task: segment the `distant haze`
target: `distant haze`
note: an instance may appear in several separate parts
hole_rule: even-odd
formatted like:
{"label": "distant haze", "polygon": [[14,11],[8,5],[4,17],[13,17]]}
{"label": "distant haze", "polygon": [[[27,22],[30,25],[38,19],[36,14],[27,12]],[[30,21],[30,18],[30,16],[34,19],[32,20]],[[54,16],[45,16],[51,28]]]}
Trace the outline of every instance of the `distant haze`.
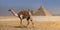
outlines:
{"label": "distant haze", "polygon": [[12,15],[9,11],[8,13],[8,9],[12,8],[16,10],[13,10],[17,12],[20,10],[18,9],[27,9],[28,8],[32,10],[32,9],[35,10],[33,9],[37,9],[41,6],[43,6],[52,14],[60,14],[60,0],[0,0],[0,16],[7,16]]}

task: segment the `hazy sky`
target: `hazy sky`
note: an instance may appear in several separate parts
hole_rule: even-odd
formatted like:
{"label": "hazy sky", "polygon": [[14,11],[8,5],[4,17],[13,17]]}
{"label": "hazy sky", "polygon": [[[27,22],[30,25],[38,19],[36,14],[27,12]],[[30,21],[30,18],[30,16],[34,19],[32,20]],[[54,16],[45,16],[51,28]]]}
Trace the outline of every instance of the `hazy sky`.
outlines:
{"label": "hazy sky", "polygon": [[8,9],[13,8],[14,8],[17,13],[19,10],[19,8],[28,9],[26,8],[33,9],[38,9],[41,5],[45,7],[50,13],[55,14],[60,14],[60,0],[0,0],[0,15],[7,15],[5,16],[10,15],[12,14],[8,12]]}

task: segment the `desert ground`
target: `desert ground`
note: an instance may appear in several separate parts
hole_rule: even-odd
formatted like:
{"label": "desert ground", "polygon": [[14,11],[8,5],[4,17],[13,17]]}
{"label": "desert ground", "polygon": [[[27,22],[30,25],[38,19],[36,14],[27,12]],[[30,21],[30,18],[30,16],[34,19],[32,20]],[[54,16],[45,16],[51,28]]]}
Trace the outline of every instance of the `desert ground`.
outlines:
{"label": "desert ground", "polygon": [[25,26],[27,22],[23,22],[23,27],[22,25],[21,27],[19,21],[3,21],[5,22],[0,22],[0,30],[60,30],[60,22],[59,21],[57,22],[45,22],[47,21],[43,22],[34,22],[34,28],[31,23],[31,21],[28,27],[25,27],[24,24]]}
{"label": "desert ground", "polygon": [[[24,19],[21,27],[20,22],[19,20],[11,21],[1,21],[2,19],[2,17],[0,17],[0,30],[60,30],[60,21],[33,21],[34,23],[34,28],[31,22],[30,20],[30,25],[29,23],[28,27],[26,27],[27,21],[25,20]],[[6,18],[2,20],[5,20],[9,17],[4,17]],[[10,17],[13,19],[14,17]],[[15,19],[16,19],[17,18],[15,18]],[[57,20],[58,20],[58,19],[57,18]]]}

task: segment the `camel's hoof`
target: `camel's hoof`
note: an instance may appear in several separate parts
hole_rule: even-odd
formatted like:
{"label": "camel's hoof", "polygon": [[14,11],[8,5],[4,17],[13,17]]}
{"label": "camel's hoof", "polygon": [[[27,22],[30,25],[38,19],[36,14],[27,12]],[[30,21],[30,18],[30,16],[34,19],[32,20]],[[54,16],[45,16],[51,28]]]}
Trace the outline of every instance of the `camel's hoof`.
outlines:
{"label": "camel's hoof", "polygon": [[20,27],[26,27],[28,26],[23,25],[20,25]]}

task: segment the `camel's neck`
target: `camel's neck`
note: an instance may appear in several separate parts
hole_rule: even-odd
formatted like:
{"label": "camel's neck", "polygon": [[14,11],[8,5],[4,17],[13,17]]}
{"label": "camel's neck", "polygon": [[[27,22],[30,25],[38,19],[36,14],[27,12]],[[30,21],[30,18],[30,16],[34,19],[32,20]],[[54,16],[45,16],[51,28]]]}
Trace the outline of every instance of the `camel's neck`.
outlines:
{"label": "camel's neck", "polygon": [[29,15],[32,16],[31,12],[29,10]]}
{"label": "camel's neck", "polygon": [[10,11],[14,16],[18,16],[16,12],[12,10]]}

